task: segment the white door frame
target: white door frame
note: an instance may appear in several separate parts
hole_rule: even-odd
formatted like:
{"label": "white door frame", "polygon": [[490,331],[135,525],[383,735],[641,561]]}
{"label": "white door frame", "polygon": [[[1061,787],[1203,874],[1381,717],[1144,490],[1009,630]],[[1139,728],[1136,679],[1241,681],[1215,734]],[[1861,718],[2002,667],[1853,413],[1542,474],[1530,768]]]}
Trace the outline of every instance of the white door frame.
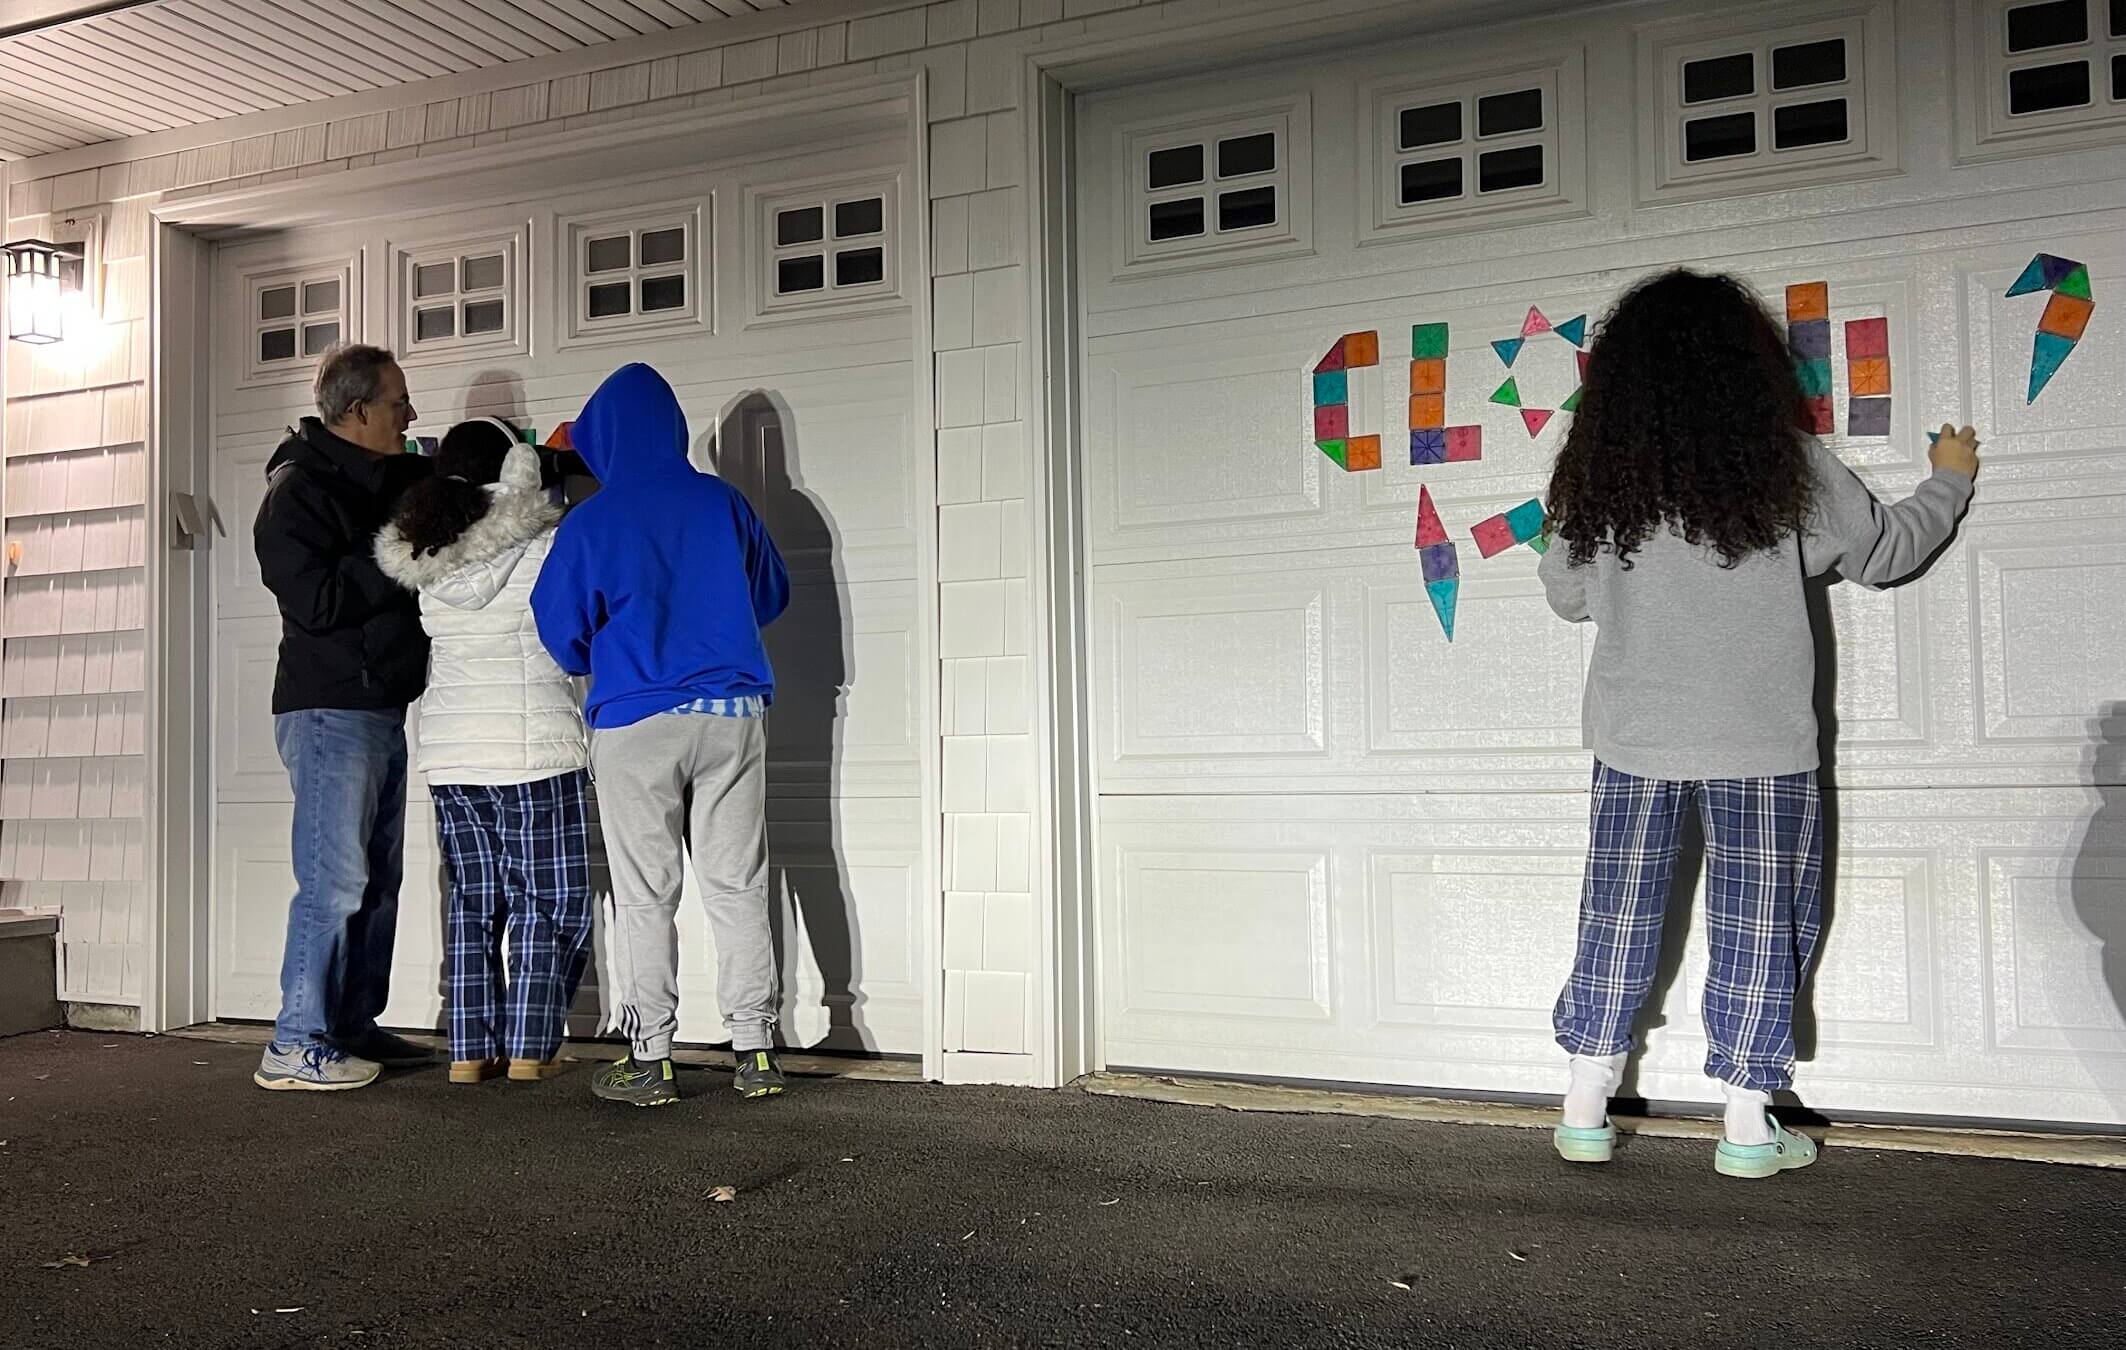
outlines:
{"label": "white door frame", "polygon": [[[154,1032],[205,1020],[211,1011],[210,862],[214,854],[210,548],[241,546],[244,522],[228,522],[187,548],[174,525],[180,493],[194,495],[206,512],[211,448],[211,344],[203,340],[211,306],[210,242],[256,232],[522,201],[528,180],[571,184],[625,180],[705,167],[701,145],[712,144],[714,166],[776,158],[807,142],[905,137],[909,143],[910,203],[928,202],[919,73],[897,73],[789,95],[511,141],[506,158],[481,148],[162,203],[153,206],[154,404],[147,545],[149,568],[148,779],[154,786],[145,847],[154,859],[149,971],[140,1028]],[[917,553],[920,785],[923,918],[916,949],[923,969],[938,970],[942,949],[942,837],[935,511],[921,512]],[[935,444],[934,368],[927,298],[911,302],[915,401],[914,436]],[[926,1077],[942,1076],[942,979],[925,981]],[[921,257],[930,257],[928,210],[907,208]]]}

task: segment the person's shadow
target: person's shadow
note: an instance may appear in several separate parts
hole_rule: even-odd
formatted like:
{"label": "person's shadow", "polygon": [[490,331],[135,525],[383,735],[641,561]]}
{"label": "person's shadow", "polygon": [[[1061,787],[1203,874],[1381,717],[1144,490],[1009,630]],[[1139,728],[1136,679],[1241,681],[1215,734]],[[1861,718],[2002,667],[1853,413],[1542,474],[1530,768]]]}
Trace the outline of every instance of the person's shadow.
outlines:
{"label": "person's shadow", "polygon": [[[859,928],[841,848],[838,797],[853,631],[843,604],[840,534],[823,504],[802,486],[796,422],[788,405],[773,394],[755,389],[725,408],[713,441],[697,447],[697,466],[711,468],[746,495],[765,521],[791,574],[791,602],[784,615],[764,631],[777,687],[768,721],[768,825],[775,946],[780,977],[782,1034],[803,1036],[806,1049],[862,1054],[877,1053],[864,1022]],[[819,1001],[825,1016],[797,1014],[799,954],[794,940],[800,931],[823,983]]]}
{"label": "person's shadow", "polygon": [[[2126,1018],[2126,702],[2105,703],[2090,724],[2090,742],[2083,775],[2096,797],[2096,807],[2080,839],[2071,872],[2071,902],[2082,925],[2100,945],[2098,957],[2102,982],[2115,1008]],[[2126,1084],[2113,1078],[2114,1103],[2126,1114]],[[2090,1075],[2101,1085],[2105,1075],[2118,1072],[2109,1056]]]}

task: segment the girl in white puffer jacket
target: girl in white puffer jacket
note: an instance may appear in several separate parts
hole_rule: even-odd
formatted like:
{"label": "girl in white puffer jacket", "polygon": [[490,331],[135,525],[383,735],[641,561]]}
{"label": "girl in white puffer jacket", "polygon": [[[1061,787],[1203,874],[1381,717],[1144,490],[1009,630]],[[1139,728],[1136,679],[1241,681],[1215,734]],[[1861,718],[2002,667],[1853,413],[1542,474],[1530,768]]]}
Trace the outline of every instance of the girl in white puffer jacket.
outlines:
{"label": "girl in white puffer jacket", "polygon": [[434,477],[407,492],[375,547],[384,574],[419,594],[423,626],[432,639],[427,688],[420,705],[416,767],[428,776],[449,882],[446,969],[453,1082],[479,1082],[506,1069],[512,1079],[537,1080],[557,1071],[566,1015],[587,963],[593,923],[587,856],[587,747],[577,690],[540,643],[528,603],[562,512],[542,490],[539,454],[497,418],[460,423],[441,442]]}

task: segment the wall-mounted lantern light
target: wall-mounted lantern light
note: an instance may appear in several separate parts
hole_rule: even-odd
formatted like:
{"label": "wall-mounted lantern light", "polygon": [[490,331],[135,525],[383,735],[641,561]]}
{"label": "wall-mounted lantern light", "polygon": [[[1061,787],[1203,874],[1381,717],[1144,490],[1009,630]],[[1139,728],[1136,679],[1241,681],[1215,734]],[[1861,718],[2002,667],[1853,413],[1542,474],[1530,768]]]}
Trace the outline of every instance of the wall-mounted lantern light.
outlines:
{"label": "wall-mounted lantern light", "polygon": [[59,342],[64,335],[65,295],[69,281],[67,264],[80,262],[82,253],[46,241],[33,239],[0,244],[0,252],[6,255],[6,315],[8,337],[34,345]]}

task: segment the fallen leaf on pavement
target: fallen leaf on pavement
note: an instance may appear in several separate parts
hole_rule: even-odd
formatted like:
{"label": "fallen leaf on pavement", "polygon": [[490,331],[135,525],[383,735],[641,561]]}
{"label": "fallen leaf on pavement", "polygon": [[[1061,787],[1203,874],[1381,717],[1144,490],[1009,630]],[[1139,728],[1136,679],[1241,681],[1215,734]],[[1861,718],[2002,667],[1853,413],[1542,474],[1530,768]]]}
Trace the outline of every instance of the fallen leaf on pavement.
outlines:
{"label": "fallen leaf on pavement", "polygon": [[736,1186],[722,1185],[710,1189],[709,1198],[714,1202],[730,1202],[735,1201],[737,1194]]}
{"label": "fallen leaf on pavement", "polygon": [[1390,1279],[1389,1283],[1394,1287],[1407,1292],[1411,1290],[1411,1286],[1403,1281]]}
{"label": "fallen leaf on pavement", "polygon": [[67,1254],[54,1261],[43,1263],[43,1269],[62,1269],[72,1267],[80,1267],[84,1268],[90,1266],[95,1258],[85,1254]]}
{"label": "fallen leaf on pavement", "polygon": [[1527,1261],[1527,1257],[1516,1251],[1508,1249],[1506,1254],[1514,1261],[1524,1263]]}
{"label": "fallen leaf on pavement", "polygon": [[274,1312],[281,1315],[295,1314],[306,1310],[301,1306],[296,1307],[276,1308]]}
{"label": "fallen leaf on pavement", "polygon": [[1116,1205],[1120,1203],[1120,1197],[1106,1201],[1098,1202],[1101,1207],[1108,1207]]}

